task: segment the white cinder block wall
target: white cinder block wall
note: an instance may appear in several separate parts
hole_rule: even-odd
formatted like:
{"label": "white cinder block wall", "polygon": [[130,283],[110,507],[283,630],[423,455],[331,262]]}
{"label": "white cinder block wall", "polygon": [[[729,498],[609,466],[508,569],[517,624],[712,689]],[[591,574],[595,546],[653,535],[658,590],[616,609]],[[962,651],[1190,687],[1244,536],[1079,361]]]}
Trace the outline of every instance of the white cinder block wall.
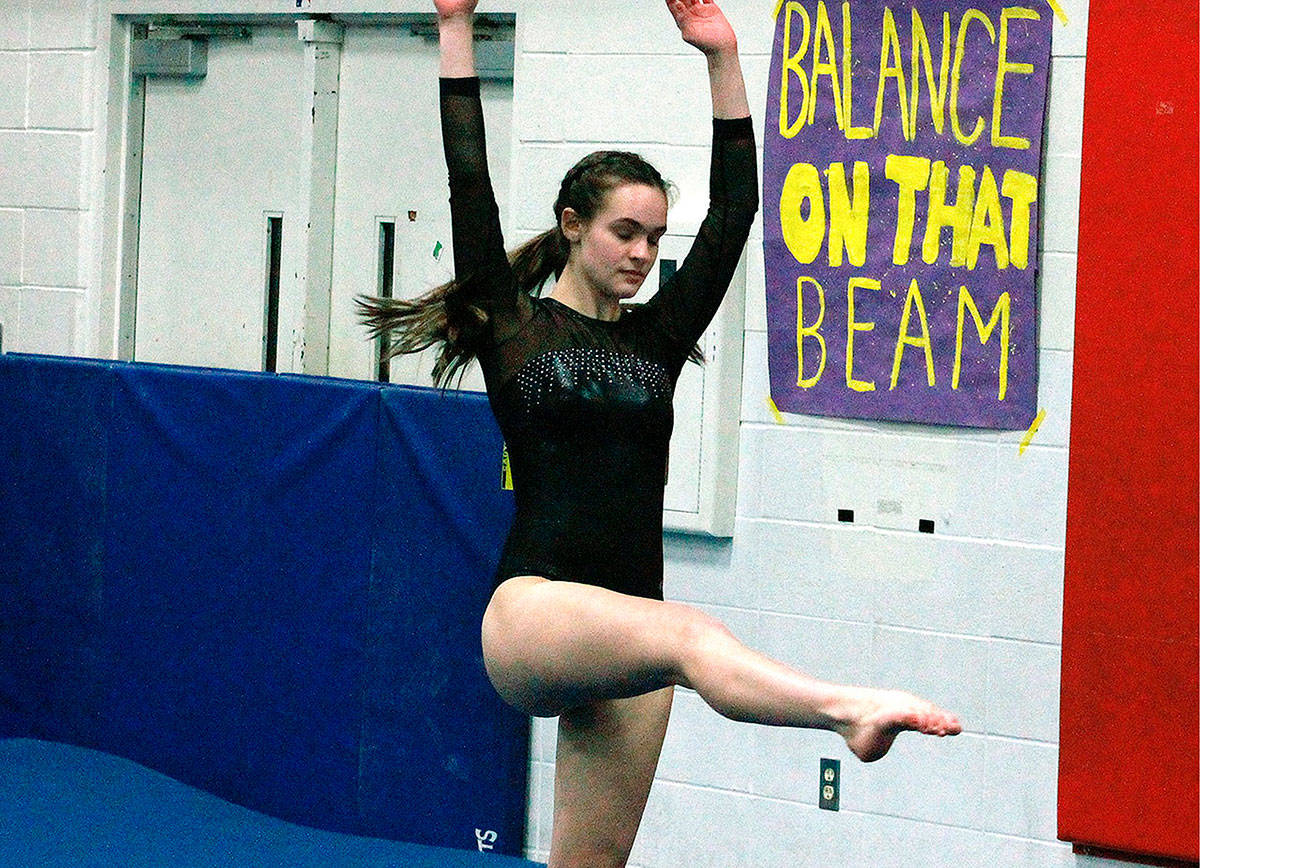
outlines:
{"label": "white cinder block wall", "polygon": [[[957,710],[968,726],[961,738],[940,740],[905,735],[883,762],[860,766],[835,735],[741,725],[717,717],[690,691],[678,690],[670,731],[632,863],[642,866],[989,866],[995,868],[1120,865],[1075,855],[1055,837],[1060,638],[1087,0],[1063,0],[1069,24],[1055,23],[1042,214],[1040,399],[1046,420],[1024,452],[1023,434],[774,415],[768,404],[764,279],[758,222],[749,253],[738,521],[730,542],[672,535],[667,542],[667,594],[715,614],[752,645],[820,677],[911,689]],[[101,310],[112,311],[109,269],[99,259],[107,218],[103,212],[107,7],[101,0],[0,0],[0,312],[6,350],[98,355]],[[576,158],[597,147],[626,146],[650,156],[682,189],[671,230],[682,231],[701,214],[708,159],[709,109],[704,62],[676,36],[658,1],[485,0],[482,9],[517,12],[513,178],[520,179],[507,204],[508,231],[518,239],[546,227],[558,177]],[[761,142],[774,0],[729,0],[724,4],[738,31]],[[530,780],[528,855],[544,860],[549,846],[555,721],[536,724]],[[817,809],[819,757],[842,760],[841,811]],[[432,4],[408,2],[366,4],[316,1],[311,11],[414,11]],[[291,3],[213,1],[211,11],[285,12]],[[196,4],[159,0],[143,10],[192,11]],[[855,524],[837,523],[839,508],[855,509]],[[935,534],[917,532],[923,518],[935,521]]]}
{"label": "white cinder block wall", "polygon": [[96,50],[94,1],[79,0],[0,0],[0,318],[5,350],[88,355],[92,350],[87,320],[96,246],[92,244],[92,171],[97,61],[105,52]]}

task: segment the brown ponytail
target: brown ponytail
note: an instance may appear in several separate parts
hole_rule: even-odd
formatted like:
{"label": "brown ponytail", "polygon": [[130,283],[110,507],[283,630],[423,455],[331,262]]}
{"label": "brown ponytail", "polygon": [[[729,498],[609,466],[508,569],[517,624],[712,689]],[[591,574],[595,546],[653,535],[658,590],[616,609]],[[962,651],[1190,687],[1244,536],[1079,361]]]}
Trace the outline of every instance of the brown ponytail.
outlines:
{"label": "brown ponytail", "polygon": [[[387,360],[400,355],[421,352],[438,343],[442,344],[431,374],[435,385],[446,385],[469,363],[487,338],[489,314],[483,306],[471,300],[477,295],[470,287],[472,277],[456,279],[435,287],[417,298],[407,300],[362,295],[356,299],[360,319],[372,338],[388,334],[389,344],[381,359]],[[568,258],[568,244],[557,227],[533,237],[507,255],[520,289],[536,294],[549,277],[559,276]]]}

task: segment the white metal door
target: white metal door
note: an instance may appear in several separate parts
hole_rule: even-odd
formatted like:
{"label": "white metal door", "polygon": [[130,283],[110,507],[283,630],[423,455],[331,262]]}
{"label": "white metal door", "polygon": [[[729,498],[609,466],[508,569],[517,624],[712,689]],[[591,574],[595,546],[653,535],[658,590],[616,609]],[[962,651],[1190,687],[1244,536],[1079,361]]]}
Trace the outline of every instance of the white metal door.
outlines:
{"label": "white metal door", "polygon": [[[383,275],[383,233],[393,232],[392,291],[395,298],[413,298],[453,276],[448,190],[438,104],[438,43],[412,34],[410,26],[364,26],[350,22],[341,59],[330,360],[331,375],[372,380],[376,375],[376,349],[358,322],[353,299],[360,294],[377,295]],[[484,80],[482,90],[490,168],[499,205],[505,221],[510,197],[512,86],[509,80]],[[389,381],[429,386],[434,352],[430,351],[392,360]],[[462,387],[482,389],[482,377],[474,370],[468,372]]]}
{"label": "white metal door", "polygon": [[[292,22],[285,26],[255,26],[249,39],[216,38],[209,41],[207,76],[199,81],[151,77],[146,85],[142,171],[135,359],[140,360],[262,371],[267,322],[269,228],[281,220],[281,287],[288,291],[295,265],[303,260],[303,240],[299,204],[303,91],[303,50]],[[284,304],[276,317],[280,369],[288,369],[294,332],[301,329],[302,310]]]}

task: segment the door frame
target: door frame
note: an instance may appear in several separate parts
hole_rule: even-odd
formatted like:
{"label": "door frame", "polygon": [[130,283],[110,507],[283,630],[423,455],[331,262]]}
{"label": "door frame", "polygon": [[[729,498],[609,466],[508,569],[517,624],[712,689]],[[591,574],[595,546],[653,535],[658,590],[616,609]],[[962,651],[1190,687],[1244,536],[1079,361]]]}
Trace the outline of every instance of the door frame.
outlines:
{"label": "door frame", "polygon": [[[265,0],[155,0],[147,5],[129,0],[109,0],[104,6],[100,27],[101,43],[108,47],[105,132],[100,145],[104,158],[100,293],[94,303],[99,357],[134,361],[136,350],[140,214],[147,79],[132,75],[131,60],[134,42],[148,37],[150,25],[177,31],[297,23],[305,54],[302,118],[336,118],[338,94],[313,86],[312,78],[338,76],[339,50],[346,27],[360,18],[389,24],[436,25],[436,14],[427,0],[401,0],[377,3],[364,0],[296,0],[296,9],[286,13],[286,3]],[[322,375],[328,374],[330,292],[333,261],[334,127],[330,124],[306,124],[301,153],[313,168],[304,175],[300,198],[307,216],[307,262],[286,264],[297,269],[297,295],[305,300],[304,335],[282,350],[279,370]],[[514,16],[517,0],[485,0],[478,12],[490,22],[502,12]],[[319,58],[316,45],[334,46],[333,58]]]}

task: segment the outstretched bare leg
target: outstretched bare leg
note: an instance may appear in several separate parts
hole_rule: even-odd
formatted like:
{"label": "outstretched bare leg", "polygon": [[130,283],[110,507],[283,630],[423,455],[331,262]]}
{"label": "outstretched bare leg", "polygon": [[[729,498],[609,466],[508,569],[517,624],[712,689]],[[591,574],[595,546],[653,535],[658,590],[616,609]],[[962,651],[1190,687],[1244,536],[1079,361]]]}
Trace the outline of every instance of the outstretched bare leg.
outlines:
{"label": "outstretched bare leg", "polygon": [[689,606],[628,596],[593,586],[519,576],[500,585],[483,619],[485,665],[494,684],[505,700],[535,716],[550,716],[600,700],[635,696],[675,684],[692,688],[717,712],[736,720],[770,725],[825,729],[838,732],[858,758],[869,762],[883,757],[899,732],[910,730],[933,735],[952,735],[962,731],[957,716],[908,693],[834,684],[814,679],[742,645],[719,621]]}

